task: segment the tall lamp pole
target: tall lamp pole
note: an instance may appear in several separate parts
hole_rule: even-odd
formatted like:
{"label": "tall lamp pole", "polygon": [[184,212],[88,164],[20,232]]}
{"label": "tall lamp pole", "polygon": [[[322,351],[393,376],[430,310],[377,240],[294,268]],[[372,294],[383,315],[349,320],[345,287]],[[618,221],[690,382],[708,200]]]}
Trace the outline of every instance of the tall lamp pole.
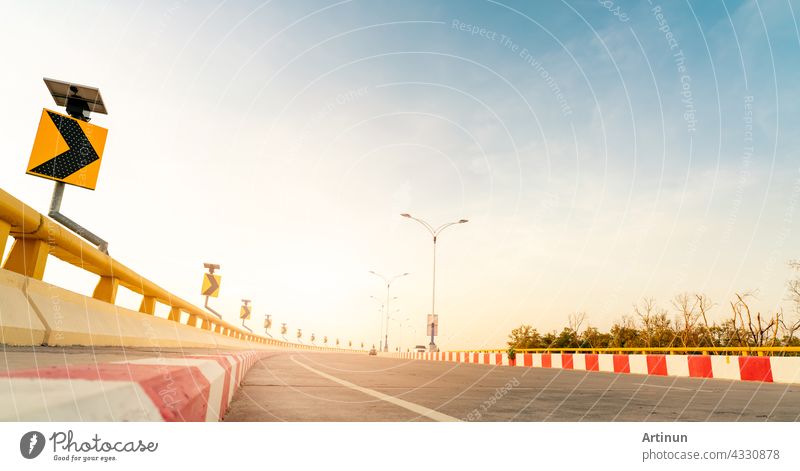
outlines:
{"label": "tall lamp pole", "polygon": [[[391,320],[398,322],[400,335],[399,334],[398,347],[397,347],[401,352],[403,340],[403,326],[405,322],[406,324],[404,325],[408,326],[408,322],[412,319],[408,318],[403,319],[399,318],[391,318]],[[399,313],[400,311],[398,308],[395,312],[395,313]]]}
{"label": "tall lamp pole", "polygon": [[390,278],[385,277],[385,276],[374,271],[370,271],[370,273],[379,277],[385,281],[387,289],[385,308],[385,316],[386,320],[385,329],[385,333],[383,349],[384,352],[388,352],[388,331],[390,299],[390,288],[392,283],[395,279],[409,275],[409,273],[404,273],[396,275]]}
{"label": "tall lamp pole", "polygon": [[370,298],[381,304],[378,310],[378,317],[379,329],[378,333],[379,341],[379,346],[378,351],[382,351],[382,344],[383,340],[380,335],[383,333],[383,319],[384,309],[385,305],[383,301],[376,296],[370,295]]}
{"label": "tall lamp pole", "polygon": [[[432,303],[431,314],[435,320],[435,303],[436,281],[436,254],[437,238],[442,231],[451,226],[459,224],[467,223],[468,219],[461,219],[457,221],[444,224],[434,229],[427,221],[414,217],[407,213],[402,213],[401,216],[416,221],[426,228],[432,236],[433,246],[433,258],[432,281]],[[429,346],[429,351],[436,351],[436,347],[434,339],[434,331],[432,328],[431,333],[431,342]]]}

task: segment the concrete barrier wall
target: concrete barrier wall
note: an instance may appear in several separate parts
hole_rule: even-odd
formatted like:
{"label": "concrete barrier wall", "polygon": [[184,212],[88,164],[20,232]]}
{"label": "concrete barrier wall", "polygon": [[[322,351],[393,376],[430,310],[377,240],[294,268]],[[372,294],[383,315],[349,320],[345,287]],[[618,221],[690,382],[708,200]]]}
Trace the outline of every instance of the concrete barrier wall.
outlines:
{"label": "concrete barrier wall", "polygon": [[[4,269],[0,269],[0,344],[23,346],[80,346],[113,347],[189,348],[250,349],[299,349],[313,351],[362,352],[354,349],[301,344],[262,338],[258,343],[132,310],[61,288],[57,286]],[[189,314],[183,313],[185,319]]]}
{"label": "concrete barrier wall", "polygon": [[0,268],[0,343],[10,345],[139,347],[206,348],[267,348],[267,345],[253,343],[214,332],[127,309]]}
{"label": "concrete barrier wall", "polygon": [[27,296],[32,306],[44,321],[49,328],[45,341],[48,346],[73,346],[77,345],[143,347],[218,348],[252,348],[255,344],[226,336],[217,333],[131,310],[85,296],[36,280],[30,279],[27,286]]}
{"label": "concrete barrier wall", "polygon": [[217,421],[222,419],[245,374],[256,361],[269,353],[262,351],[246,351],[232,354],[145,358],[131,361],[85,365],[75,365],[0,372],[0,400],[4,405],[0,410],[0,421]]}
{"label": "concrete barrier wall", "polygon": [[40,345],[44,342],[45,332],[45,326],[30,306],[24,292],[26,280],[24,276],[5,270],[0,269],[0,343],[12,345]]}
{"label": "concrete barrier wall", "polygon": [[400,353],[400,358],[420,360],[441,361],[538,368],[567,369],[625,374],[702,378],[710,378],[734,380],[770,382],[790,384],[800,384],[800,357],[712,355],[618,354],[518,353],[512,362],[506,353],[460,352],[417,353]]}

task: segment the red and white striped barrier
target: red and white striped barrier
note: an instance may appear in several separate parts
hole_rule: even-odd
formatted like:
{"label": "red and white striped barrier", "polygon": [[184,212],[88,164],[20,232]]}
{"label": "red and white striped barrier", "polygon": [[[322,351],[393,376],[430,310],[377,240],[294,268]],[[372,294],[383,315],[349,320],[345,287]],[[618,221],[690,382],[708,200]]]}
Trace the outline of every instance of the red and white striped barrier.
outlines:
{"label": "red and white striped barrier", "polygon": [[400,354],[401,358],[437,361],[445,361],[477,364],[608,372],[614,373],[701,378],[710,378],[795,384],[800,384],[800,357],[701,355],[635,354],[531,353],[518,353],[512,362],[506,353],[464,352],[413,352]]}
{"label": "red and white striped barrier", "polygon": [[53,367],[0,372],[0,421],[218,421],[222,418],[244,376],[257,360],[269,353],[261,351],[249,351],[240,353],[146,358],[120,362]]}

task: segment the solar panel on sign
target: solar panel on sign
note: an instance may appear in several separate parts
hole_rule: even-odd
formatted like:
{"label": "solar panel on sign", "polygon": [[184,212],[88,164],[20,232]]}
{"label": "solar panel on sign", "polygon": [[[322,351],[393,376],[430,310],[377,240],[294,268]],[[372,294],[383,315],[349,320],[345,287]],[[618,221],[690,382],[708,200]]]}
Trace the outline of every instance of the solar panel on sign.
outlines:
{"label": "solar panel on sign", "polygon": [[98,88],[56,80],[55,79],[43,78],[44,82],[58,106],[67,106],[69,100],[77,100],[84,103],[87,111],[102,114],[108,114],[100,93]]}

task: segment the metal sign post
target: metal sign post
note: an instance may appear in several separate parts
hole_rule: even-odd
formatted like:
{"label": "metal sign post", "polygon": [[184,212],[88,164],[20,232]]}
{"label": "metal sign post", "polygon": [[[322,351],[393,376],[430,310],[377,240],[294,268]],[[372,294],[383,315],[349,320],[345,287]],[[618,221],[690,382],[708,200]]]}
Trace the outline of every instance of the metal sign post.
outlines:
{"label": "metal sign post", "polygon": [[243,304],[240,309],[240,316],[242,320],[242,327],[246,329],[252,333],[251,329],[245,325],[245,321],[250,318],[252,309],[250,305],[251,300],[247,299],[242,299]]}
{"label": "metal sign post", "polygon": [[214,274],[215,270],[220,269],[220,265],[208,263],[204,263],[204,268],[208,269],[208,273],[204,274],[201,290],[201,294],[205,296],[205,303],[204,307],[209,311],[221,319],[222,315],[209,306],[209,297],[218,297],[221,283],[221,276]]}
{"label": "metal sign post", "polygon": [[65,106],[68,116],[45,109],[42,115],[26,172],[32,175],[56,181],[47,215],[96,246],[101,251],[108,254],[108,242],[60,212],[66,183],[93,190],[96,186],[101,161],[107,135],[107,129],[88,124],[91,112],[107,114],[99,89],[46,78],[44,82],[58,106]]}
{"label": "metal sign post", "polygon": [[439,351],[435,343],[435,337],[438,333],[438,315],[434,314],[428,314],[427,325],[427,333],[431,338],[429,348],[429,352],[434,352]]}
{"label": "metal sign post", "polygon": [[272,322],[271,315],[267,314],[265,315],[264,326],[266,335],[267,335],[271,338],[272,338],[271,333],[270,335],[269,331],[272,325]]}
{"label": "metal sign post", "polygon": [[98,236],[66,216],[60,212],[61,204],[63,197],[65,187],[65,183],[58,181],[55,185],[48,214],[48,216],[52,218],[74,232],[81,237],[95,245],[103,253],[108,254],[108,242]]}

